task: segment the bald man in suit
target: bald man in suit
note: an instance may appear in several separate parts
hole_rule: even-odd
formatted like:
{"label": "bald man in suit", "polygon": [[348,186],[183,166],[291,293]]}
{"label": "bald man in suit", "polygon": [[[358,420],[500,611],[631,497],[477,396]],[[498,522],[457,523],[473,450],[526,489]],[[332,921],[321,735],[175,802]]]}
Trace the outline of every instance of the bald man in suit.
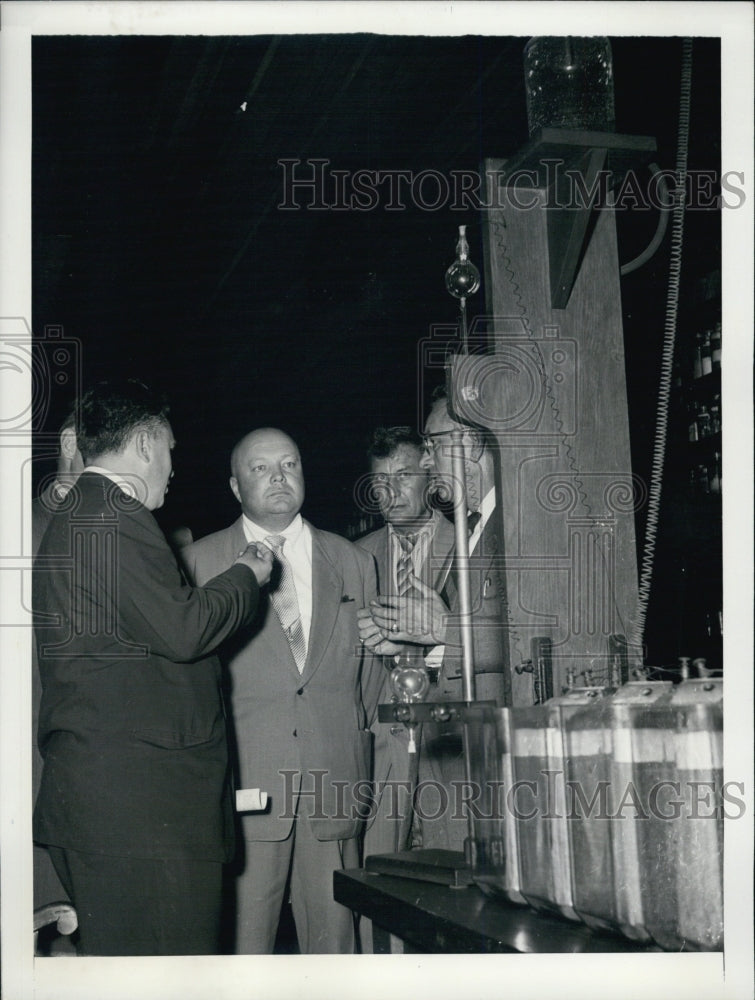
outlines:
{"label": "bald man in suit", "polygon": [[375,712],[383,677],[383,664],[360,646],[356,614],[377,592],[374,560],[346,539],[312,527],[299,513],[304,497],[304,479],[299,451],[293,440],[279,429],[263,428],[246,435],[233,449],[230,485],[243,513],[234,524],[183,549],[187,570],[198,584],[228,565],[248,540],[264,544],[274,550],[279,572],[252,628],[224,652],[229,669],[239,789],[260,789],[269,795],[267,812],[244,812],[241,818],[246,863],[236,882],[236,952],[246,954],[272,953],[287,883],[301,953],[353,953],[355,946],[353,914],[333,900],[333,871],[359,865],[358,841],[370,792],[358,786],[369,781],[372,737],[367,724]]}

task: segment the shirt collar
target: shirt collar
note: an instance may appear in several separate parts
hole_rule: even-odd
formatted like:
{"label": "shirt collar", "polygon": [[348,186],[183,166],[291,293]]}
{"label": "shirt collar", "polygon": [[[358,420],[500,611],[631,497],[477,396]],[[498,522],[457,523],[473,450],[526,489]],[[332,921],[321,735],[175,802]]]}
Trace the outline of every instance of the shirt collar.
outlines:
{"label": "shirt collar", "polygon": [[482,524],[486,523],[496,506],[496,495],[495,488],[493,485],[489,490],[484,497],[480,506],[481,522]]}
{"label": "shirt collar", "polygon": [[301,536],[304,529],[304,523],[301,516],[298,512],[293,521],[284,529],[277,531],[266,529],[254,522],[242,513],[242,518],[245,534],[248,540],[255,541],[264,541],[264,539],[273,535],[280,535],[286,538],[291,544],[295,544]]}
{"label": "shirt collar", "polygon": [[[408,533],[415,535],[415,544],[422,536],[430,537],[434,534],[440,517],[442,516],[439,511],[434,510],[431,517],[418,528]],[[389,535],[398,541],[398,534],[392,524],[388,523]]]}
{"label": "shirt collar", "polygon": [[82,474],[89,472],[95,473],[107,478],[117,485],[125,495],[133,499],[138,499],[136,489],[133,483],[119,474],[111,471],[103,467],[92,465],[87,465],[84,469]]}

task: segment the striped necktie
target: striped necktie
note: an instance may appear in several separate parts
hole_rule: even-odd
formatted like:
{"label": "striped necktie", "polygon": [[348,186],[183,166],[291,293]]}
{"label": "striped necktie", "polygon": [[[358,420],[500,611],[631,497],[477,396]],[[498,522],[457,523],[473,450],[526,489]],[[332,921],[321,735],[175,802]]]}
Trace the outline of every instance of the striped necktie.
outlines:
{"label": "striped necktie", "polygon": [[307,652],[304,634],[291,566],[282,550],[286,539],[281,535],[273,535],[265,538],[265,543],[273,552],[281,567],[281,572],[277,587],[271,594],[271,601],[287,638],[299,672],[303,670]]}
{"label": "striped necktie", "polygon": [[397,535],[401,551],[397,565],[397,592],[399,596],[405,596],[412,588],[413,584],[411,578],[413,574],[412,557],[412,553],[419,535],[410,533],[405,535]]}

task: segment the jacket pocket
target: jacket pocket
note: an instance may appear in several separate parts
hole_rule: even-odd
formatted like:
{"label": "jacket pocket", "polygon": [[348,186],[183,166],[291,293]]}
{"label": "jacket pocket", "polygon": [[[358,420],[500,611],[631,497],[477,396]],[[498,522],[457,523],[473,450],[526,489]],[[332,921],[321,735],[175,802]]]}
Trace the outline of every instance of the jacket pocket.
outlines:
{"label": "jacket pocket", "polygon": [[196,732],[188,732],[148,728],[144,729],[132,730],[131,735],[136,742],[163,749],[185,749],[215,742],[218,735],[212,731]]}

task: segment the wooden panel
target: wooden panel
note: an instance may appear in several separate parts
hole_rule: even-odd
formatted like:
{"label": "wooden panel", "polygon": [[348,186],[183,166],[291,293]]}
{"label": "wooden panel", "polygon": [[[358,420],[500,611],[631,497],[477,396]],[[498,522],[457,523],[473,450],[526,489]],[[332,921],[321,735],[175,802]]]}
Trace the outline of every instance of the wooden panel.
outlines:
{"label": "wooden panel", "polygon": [[[531,637],[541,635],[552,638],[554,658],[554,693],[559,694],[569,667],[580,673],[591,669],[595,681],[609,678],[608,637],[614,633],[628,634],[637,603],[637,575],[633,504],[644,493],[631,471],[615,216],[608,210],[600,211],[566,310],[550,308],[547,218],[544,189],[530,189],[525,194],[536,205],[526,211],[498,195],[497,206],[485,212],[485,263],[492,338],[490,354],[456,357],[452,377],[455,406],[460,415],[489,428],[497,439],[505,544],[504,566],[509,600],[511,663],[529,659]],[[493,185],[503,161],[486,161],[486,173]]]}

